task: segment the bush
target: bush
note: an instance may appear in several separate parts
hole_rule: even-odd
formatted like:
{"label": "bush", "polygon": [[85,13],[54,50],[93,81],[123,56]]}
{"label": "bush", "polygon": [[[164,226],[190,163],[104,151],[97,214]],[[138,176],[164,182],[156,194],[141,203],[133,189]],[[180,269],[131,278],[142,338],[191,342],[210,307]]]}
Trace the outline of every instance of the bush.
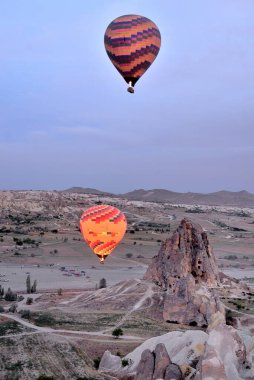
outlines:
{"label": "bush", "polygon": [[0,326],[0,336],[6,336],[9,334],[14,334],[19,333],[23,331],[21,325],[15,321],[6,321],[8,322],[1,323]]}
{"label": "bush", "polygon": [[26,305],[31,305],[33,302],[33,298],[32,297],[28,297],[26,301]]}
{"label": "bush", "polygon": [[93,360],[93,361],[95,369],[99,370],[98,369],[100,364],[101,359],[102,358],[98,357]]}
{"label": "bush", "polygon": [[106,288],[107,284],[106,283],[106,279],[104,278],[102,278],[99,283],[99,289],[104,288]]}
{"label": "bush", "polygon": [[128,359],[122,359],[122,365],[123,367],[128,366],[129,362]]}
{"label": "bush", "polygon": [[55,320],[52,315],[48,313],[43,313],[45,314],[40,314],[35,320],[35,324],[39,326],[50,326],[54,325],[55,321]]}
{"label": "bush", "polygon": [[112,331],[112,335],[114,338],[118,338],[123,335],[123,330],[121,328],[117,328]]}
{"label": "bush", "polygon": [[128,258],[130,258],[134,255],[131,253],[126,253],[126,255],[124,255]]}
{"label": "bush", "polygon": [[235,255],[227,255],[229,256],[224,256],[224,259],[231,260],[235,260],[239,258]]}
{"label": "bush", "polygon": [[5,295],[5,300],[8,301],[16,301],[17,299],[17,293],[16,293],[12,291],[11,290],[9,287]]}
{"label": "bush", "polygon": [[0,313],[1,313],[5,312],[4,308],[2,308],[4,307],[0,305]]}
{"label": "bush", "polygon": [[9,310],[9,312],[15,313],[17,310],[18,305],[16,304],[12,304],[8,310]]}
{"label": "bush", "polygon": [[40,375],[36,380],[55,380],[57,379],[52,376],[48,376],[44,374]]}
{"label": "bush", "polygon": [[31,314],[30,310],[21,310],[20,312],[21,318],[22,318],[30,320],[31,316]]}
{"label": "bush", "polygon": [[226,319],[226,324],[232,326],[233,326],[234,322],[233,324],[234,321],[232,311],[230,309],[226,309],[225,317]]}

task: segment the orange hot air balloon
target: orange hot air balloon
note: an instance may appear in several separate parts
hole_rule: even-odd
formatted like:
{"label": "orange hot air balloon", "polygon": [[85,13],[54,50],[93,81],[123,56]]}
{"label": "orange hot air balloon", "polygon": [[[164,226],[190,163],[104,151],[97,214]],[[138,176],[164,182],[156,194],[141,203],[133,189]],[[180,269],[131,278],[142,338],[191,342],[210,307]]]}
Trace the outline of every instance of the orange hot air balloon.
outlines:
{"label": "orange hot air balloon", "polygon": [[94,252],[99,258],[102,265],[109,254],[115,249],[122,239],[126,231],[127,224],[126,219],[124,215],[121,211],[114,207],[107,205],[97,205],[90,208],[83,213],[80,219],[80,228],[84,238],[87,243]]}
{"label": "orange hot air balloon", "polygon": [[128,91],[133,94],[135,84],[151,65],[156,58],[159,52],[161,44],[161,35],[157,26],[149,19],[145,17],[137,15],[126,15],[117,18],[110,23],[105,32],[104,41],[106,51],[111,61],[127,83],[129,84]]}

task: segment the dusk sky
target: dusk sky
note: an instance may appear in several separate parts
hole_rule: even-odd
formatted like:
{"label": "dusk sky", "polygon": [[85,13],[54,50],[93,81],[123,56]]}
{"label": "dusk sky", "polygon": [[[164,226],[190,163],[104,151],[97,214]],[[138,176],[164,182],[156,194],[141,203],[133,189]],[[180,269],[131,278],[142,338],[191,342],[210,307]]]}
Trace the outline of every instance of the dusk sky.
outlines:
{"label": "dusk sky", "polygon": [[[74,186],[91,187],[116,193],[121,193],[140,188],[150,189],[163,188],[175,191],[211,192],[221,190],[245,190],[254,192],[254,0],[249,0],[155,0],[22,0],[0,2],[0,189],[55,189],[60,190]],[[138,14],[149,18],[155,22],[161,31],[162,39],[161,51],[152,66],[136,85],[134,95],[128,94],[125,82],[109,60],[104,47],[104,32],[109,23],[117,17],[126,14]]]}

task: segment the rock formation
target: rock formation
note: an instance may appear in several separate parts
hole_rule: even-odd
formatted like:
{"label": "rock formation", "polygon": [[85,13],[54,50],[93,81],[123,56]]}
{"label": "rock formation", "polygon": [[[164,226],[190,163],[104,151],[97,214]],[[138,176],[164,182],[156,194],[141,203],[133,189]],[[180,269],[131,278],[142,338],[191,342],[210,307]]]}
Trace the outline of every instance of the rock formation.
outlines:
{"label": "rock formation", "polygon": [[183,219],[172,237],[166,240],[162,246],[158,254],[153,260],[146,273],[145,278],[156,282],[165,288],[173,288],[179,278],[185,278],[189,275],[191,275],[195,283],[203,283],[208,286],[217,286],[220,281],[218,269],[212,249],[209,243],[207,235],[200,225],[194,223],[187,219]]}
{"label": "rock formation", "polygon": [[249,379],[251,377],[241,376],[242,372],[246,372],[246,368],[251,368],[252,364],[248,361],[247,356],[246,347],[237,330],[230,326],[223,324],[219,324],[210,331],[206,344],[204,353],[201,357],[198,365],[198,369],[195,380],[214,378],[222,380],[232,379],[236,380]]}
{"label": "rock formation", "polygon": [[142,352],[141,359],[137,368],[137,372],[135,378],[135,380],[153,380],[153,376],[155,364],[155,358],[152,352],[148,349],[147,349]]}
{"label": "rock formation", "polygon": [[156,346],[154,351],[152,352],[148,349],[142,352],[141,359],[137,368],[136,376],[134,380],[156,380],[158,379],[169,380],[173,379],[178,380],[182,380],[183,376],[180,367],[176,364],[172,363],[168,354],[166,348],[164,344],[161,343]]}
{"label": "rock formation", "polygon": [[118,372],[122,367],[121,359],[120,357],[116,355],[112,355],[110,351],[108,350],[106,350],[103,355],[100,362],[100,371],[103,372],[108,372],[108,369],[110,369],[110,372]]}
{"label": "rock formation", "polygon": [[171,362],[170,358],[166,349],[165,345],[161,343],[159,343],[155,348],[154,352],[155,360],[155,369],[153,375],[153,380],[155,380],[159,378],[164,378],[166,371],[167,368]]}
{"label": "rock formation", "polygon": [[[112,358],[108,352],[106,362],[102,359],[100,370],[104,368],[105,372],[113,371],[112,375],[117,375],[119,379],[150,380],[181,380],[185,379],[206,380],[249,380],[254,379],[253,359],[254,355],[254,337],[242,335],[233,327],[226,325],[224,307],[217,294],[217,288],[224,289],[234,289],[234,294],[242,294],[242,285],[235,280],[219,272],[214,255],[206,234],[199,225],[194,224],[190,220],[184,219],[172,237],[164,242],[158,254],[154,257],[145,275],[144,280],[136,285],[137,290],[145,285],[151,292],[146,291],[150,300],[142,311],[148,316],[157,319],[207,328],[206,332],[200,330],[176,331],[148,339],[125,357],[128,361],[128,366],[122,367],[119,358]],[[151,288],[151,280],[154,284]]]}
{"label": "rock formation", "polygon": [[166,292],[164,296],[163,318],[167,321],[200,326],[208,326],[212,315],[218,311],[224,312],[223,307],[213,288],[215,288],[220,285],[220,280],[219,273],[214,254],[208,240],[207,235],[200,226],[191,222],[190,220],[184,219],[171,238],[166,240],[163,244],[157,256],[155,256],[144,277],[144,279],[153,281]]}

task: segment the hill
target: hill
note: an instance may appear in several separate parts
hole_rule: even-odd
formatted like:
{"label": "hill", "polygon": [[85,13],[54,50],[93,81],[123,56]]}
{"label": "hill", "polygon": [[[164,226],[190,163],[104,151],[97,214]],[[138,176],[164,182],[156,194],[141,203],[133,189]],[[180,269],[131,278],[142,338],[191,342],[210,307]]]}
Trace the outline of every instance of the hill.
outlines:
{"label": "hill", "polygon": [[233,192],[227,191],[222,191],[204,194],[198,193],[191,193],[193,192],[183,193],[173,192],[168,190],[162,189],[158,189],[148,190],[141,189],[123,194],[121,196],[130,200],[146,201],[157,202],[166,202],[174,204],[184,204],[193,205],[197,204],[199,205],[224,206],[247,207],[254,207],[254,195],[246,191]]}
{"label": "hill", "polygon": [[67,189],[62,192],[65,193],[71,193],[86,194],[90,194],[104,196],[115,196],[114,194],[106,192],[91,188],[73,187],[68,189]]}

